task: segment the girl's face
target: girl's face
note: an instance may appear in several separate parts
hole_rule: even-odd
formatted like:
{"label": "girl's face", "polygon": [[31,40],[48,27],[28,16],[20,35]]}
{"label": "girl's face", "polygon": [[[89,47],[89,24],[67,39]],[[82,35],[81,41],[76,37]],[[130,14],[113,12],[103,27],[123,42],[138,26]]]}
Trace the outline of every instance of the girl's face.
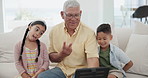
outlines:
{"label": "girl's face", "polygon": [[29,26],[28,38],[27,36],[27,38],[31,41],[35,41],[43,35],[45,31],[45,26],[44,26],[37,24],[38,25]]}
{"label": "girl's face", "polygon": [[112,36],[113,35],[109,34],[103,32],[99,32],[98,34],[97,32],[97,39],[98,43],[101,47],[103,49],[107,49],[109,46],[111,39],[112,41]]}

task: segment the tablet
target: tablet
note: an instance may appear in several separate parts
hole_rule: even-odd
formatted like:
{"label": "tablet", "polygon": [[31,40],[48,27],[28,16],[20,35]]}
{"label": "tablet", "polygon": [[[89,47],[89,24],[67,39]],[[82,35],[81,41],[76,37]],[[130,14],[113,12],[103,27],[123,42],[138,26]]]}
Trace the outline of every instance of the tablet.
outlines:
{"label": "tablet", "polygon": [[75,72],[75,78],[107,78],[109,72],[109,68],[105,67],[99,67],[97,68],[85,68],[77,69]]}

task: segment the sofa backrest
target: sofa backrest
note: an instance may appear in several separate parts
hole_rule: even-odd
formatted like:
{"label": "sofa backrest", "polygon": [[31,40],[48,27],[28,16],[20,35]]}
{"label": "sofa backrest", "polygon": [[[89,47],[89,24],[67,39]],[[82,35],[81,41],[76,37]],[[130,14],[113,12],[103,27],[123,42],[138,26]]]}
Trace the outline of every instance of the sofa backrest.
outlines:
{"label": "sofa backrest", "polygon": [[[22,40],[23,37],[26,29],[28,27],[26,26],[22,26],[24,27],[19,27],[10,32],[6,33],[0,33],[0,62],[14,62],[14,54],[13,56],[14,51],[14,49],[13,51],[15,45],[18,41]],[[124,52],[127,45],[129,38],[132,32],[132,29],[128,28],[115,28],[115,33],[117,38],[116,38],[118,42],[118,45]],[[49,32],[51,28],[48,27],[47,31],[46,31],[40,39],[40,40],[46,44],[46,45],[48,49],[49,43]]]}
{"label": "sofa backrest", "polygon": [[133,31],[132,28],[115,28],[115,32],[118,40],[119,49],[120,48],[124,51],[126,51],[126,47],[128,43],[130,37]]}
{"label": "sofa backrest", "polygon": [[[13,31],[5,33],[0,33],[0,63],[3,62],[14,62],[14,47],[17,42],[23,39],[24,34],[27,27],[28,26],[24,26],[16,28],[13,30]],[[49,27],[40,39],[40,41],[44,42],[48,47],[48,43],[49,39],[48,41],[49,37],[48,38],[49,31]]]}

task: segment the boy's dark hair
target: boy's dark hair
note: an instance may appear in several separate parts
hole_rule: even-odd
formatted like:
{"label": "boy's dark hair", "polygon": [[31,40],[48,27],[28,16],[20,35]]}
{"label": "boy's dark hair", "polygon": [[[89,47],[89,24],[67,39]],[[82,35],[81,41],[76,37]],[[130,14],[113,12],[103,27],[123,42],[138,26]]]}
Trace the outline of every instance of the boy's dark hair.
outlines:
{"label": "boy's dark hair", "polygon": [[[27,28],[25,32],[25,34],[22,41],[21,50],[19,60],[22,60],[23,48],[24,47],[27,34],[28,34],[29,28]],[[46,28],[46,26],[45,22],[41,21],[35,21],[30,23],[29,22],[28,27],[31,26],[33,26],[38,24],[44,26],[46,31],[47,26]],[[35,60],[37,63],[38,59],[38,58],[40,54],[40,40],[38,39],[36,40],[38,47],[38,54],[36,59]]]}
{"label": "boy's dark hair", "polygon": [[109,24],[102,24],[99,26],[98,27],[96,32],[98,33],[101,32],[109,34],[111,34],[111,28]]}

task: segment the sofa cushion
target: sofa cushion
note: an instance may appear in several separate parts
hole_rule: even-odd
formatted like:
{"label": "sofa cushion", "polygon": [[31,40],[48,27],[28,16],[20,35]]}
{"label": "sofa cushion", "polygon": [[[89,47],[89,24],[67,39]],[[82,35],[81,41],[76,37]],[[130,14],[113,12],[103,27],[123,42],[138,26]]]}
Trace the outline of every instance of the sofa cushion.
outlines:
{"label": "sofa cushion", "polygon": [[133,33],[135,34],[148,35],[148,24],[145,24],[141,22],[137,21],[133,21],[132,25],[133,25],[134,28]]}
{"label": "sofa cushion", "polygon": [[16,78],[14,77],[18,75],[18,72],[16,68],[14,63],[0,63],[0,70],[1,70],[0,74],[0,78]]}
{"label": "sofa cushion", "polygon": [[[0,63],[10,63],[14,62],[14,47],[17,42],[21,40],[22,40],[23,37],[26,29],[28,27],[26,26],[20,26],[22,27],[18,27],[13,30],[13,31],[6,33],[0,33],[0,38],[1,36],[0,40],[0,44],[4,44],[2,45],[0,45]],[[48,47],[48,43],[49,39],[48,38],[50,29],[48,28],[47,30],[40,39],[40,41],[41,41],[46,44],[47,48]]]}
{"label": "sofa cushion", "polygon": [[117,34],[116,33],[114,24],[109,24],[111,25],[111,29],[113,37],[113,40],[112,38],[111,43],[119,47],[118,39],[117,38]]}
{"label": "sofa cushion", "polygon": [[118,33],[116,33],[118,41],[119,47],[120,48],[124,51],[126,51],[126,47],[128,43],[130,37],[133,31],[133,29],[129,28],[115,28],[115,31]]}
{"label": "sofa cushion", "polygon": [[8,51],[0,50],[0,63],[9,63],[14,62],[14,52],[12,51]]}
{"label": "sofa cushion", "polygon": [[24,33],[26,28],[28,27],[24,26],[23,27],[19,27],[10,32],[4,33],[0,33],[0,38],[1,36],[0,40],[0,44],[4,44],[2,45],[0,45],[0,63],[5,62],[6,63],[10,62],[8,63],[13,62],[14,62],[14,47],[16,43],[22,39]]}
{"label": "sofa cushion", "polygon": [[127,46],[126,51],[127,55],[130,57],[133,62],[133,66],[129,69],[130,72],[139,73],[139,74],[148,75],[147,70],[148,72],[148,51],[147,53],[148,49],[148,35],[133,34],[132,34],[129,40],[129,42]]}
{"label": "sofa cushion", "polygon": [[133,73],[129,72],[131,73],[126,73],[127,77],[128,78],[148,78],[148,76],[146,75],[139,74],[135,73]]}

